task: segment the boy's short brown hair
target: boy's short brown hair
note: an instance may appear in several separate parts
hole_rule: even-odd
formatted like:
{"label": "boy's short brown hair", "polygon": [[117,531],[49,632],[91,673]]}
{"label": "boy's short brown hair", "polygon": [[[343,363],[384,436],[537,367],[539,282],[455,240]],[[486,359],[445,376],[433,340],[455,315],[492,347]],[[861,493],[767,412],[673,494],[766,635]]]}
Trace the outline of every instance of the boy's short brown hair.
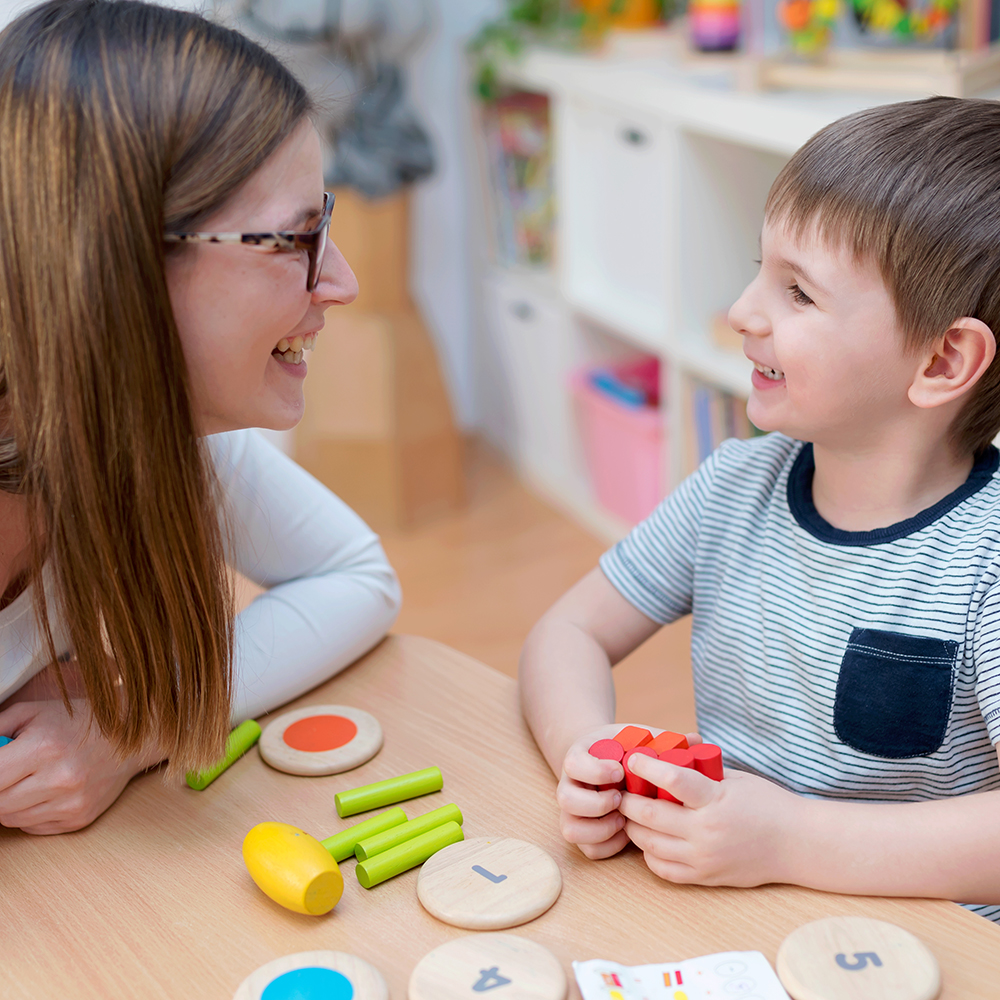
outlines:
{"label": "boy's short brown hair", "polygon": [[[997,335],[1000,330],[1000,102],[942,97],[880,106],[841,118],[812,137],[788,162],[771,188],[765,211],[766,219],[787,225],[799,238],[815,224],[820,237],[851,250],[857,259],[876,262],[906,334],[906,347],[917,352],[943,334],[956,319],[966,316],[980,319]],[[1000,430],[1000,359],[994,359],[951,428],[955,443],[975,454],[981,453]]]}

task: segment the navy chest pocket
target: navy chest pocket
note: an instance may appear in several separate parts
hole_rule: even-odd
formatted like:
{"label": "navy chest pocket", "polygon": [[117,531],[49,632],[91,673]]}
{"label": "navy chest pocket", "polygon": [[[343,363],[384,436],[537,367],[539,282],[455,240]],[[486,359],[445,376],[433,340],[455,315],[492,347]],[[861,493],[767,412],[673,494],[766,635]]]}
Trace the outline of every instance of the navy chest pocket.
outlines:
{"label": "navy chest pocket", "polygon": [[958,650],[958,642],[871,629],[856,629],[852,631],[842,662],[834,706],[834,724],[837,735],[845,743],[864,753],[886,758],[908,758],[932,754],[942,745],[946,731],[951,703],[953,670]]}

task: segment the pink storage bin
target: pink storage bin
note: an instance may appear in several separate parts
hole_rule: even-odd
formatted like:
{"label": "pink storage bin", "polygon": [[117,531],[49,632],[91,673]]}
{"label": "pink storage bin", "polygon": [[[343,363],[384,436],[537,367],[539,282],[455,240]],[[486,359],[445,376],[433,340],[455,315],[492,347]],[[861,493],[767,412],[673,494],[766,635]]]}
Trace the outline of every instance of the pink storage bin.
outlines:
{"label": "pink storage bin", "polygon": [[[661,411],[656,406],[630,406],[613,398],[592,384],[593,369],[585,369],[574,374],[571,382],[587,469],[598,501],[603,507],[632,524],[636,524],[650,514],[663,497],[663,421]],[[650,358],[637,362],[604,368],[631,382],[657,382],[658,359]]]}

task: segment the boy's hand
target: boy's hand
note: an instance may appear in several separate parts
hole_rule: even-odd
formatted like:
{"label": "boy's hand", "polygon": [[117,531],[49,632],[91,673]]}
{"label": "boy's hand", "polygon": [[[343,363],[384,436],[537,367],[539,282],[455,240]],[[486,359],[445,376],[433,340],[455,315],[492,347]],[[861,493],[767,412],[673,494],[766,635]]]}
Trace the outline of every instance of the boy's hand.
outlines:
{"label": "boy's hand", "polygon": [[745,887],[784,881],[785,863],[796,820],[798,797],[764,778],[728,769],[722,782],[716,782],[693,770],[639,755],[630,765],[635,773],[671,793],[685,805],[624,793],[619,812],[627,818],[624,832],[643,852],[649,870],[670,882]]}
{"label": "boy's hand", "polygon": [[[623,766],[616,762],[592,757],[588,752],[593,743],[601,739],[611,739],[624,728],[624,724],[612,724],[593,731],[579,738],[567,752],[557,790],[557,801],[560,807],[560,829],[566,841],[577,845],[589,859],[602,859],[615,855],[627,845],[629,837],[625,829],[625,819],[618,810],[624,793],[613,788],[600,791],[597,786],[617,784],[624,779]],[[698,734],[687,734],[689,745],[702,742]],[[664,730],[649,729],[655,736]]]}

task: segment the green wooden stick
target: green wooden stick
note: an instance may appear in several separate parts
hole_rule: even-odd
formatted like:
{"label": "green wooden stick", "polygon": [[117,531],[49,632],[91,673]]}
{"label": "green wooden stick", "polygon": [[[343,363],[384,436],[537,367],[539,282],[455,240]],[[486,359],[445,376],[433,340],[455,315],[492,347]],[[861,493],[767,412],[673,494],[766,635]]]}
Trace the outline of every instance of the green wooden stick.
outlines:
{"label": "green wooden stick", "polygon": [[363,861],[359,861],[356,867],[357,880],[364,888],[369,889],[395,876],[422,864],[436,852],[465,838],[462,829],[456,822],[448,822],[407,841],[396,847]]}
{"label": "green wooden stick", "polygon": [[443,778],[440,769],[435,766],[425,769],[350,790],[339,792],[334,796],[337,813],[342,818],[404,801],[440,790],[443,786]]}
{"label": "green wooden stick", "polygon": [[393,848],[447,822],[463,823],[463,816],[456,804],[449,804],[407,822],[371,836],[361,839],[356,844],[354,852],[359,861],[363,861]]}
{"label": "green wooden stick", "polygon": [[343,861],[355,853],[356,846],[360,841],[401,825],[407,825],[407,817],[401,808],[395,807],[352,826],[338,834],[325,839],[321,843],[338,863]]}
{"label": "green wooden stick", "polygon": [[226,749],[223,758],[209,769],[199,772],[188,772],[186,779],[188,786],[196,790],[203,790],[255,744],[261,735],[261,727],[252,719],[242,723],[231,732],[227,740]]}

